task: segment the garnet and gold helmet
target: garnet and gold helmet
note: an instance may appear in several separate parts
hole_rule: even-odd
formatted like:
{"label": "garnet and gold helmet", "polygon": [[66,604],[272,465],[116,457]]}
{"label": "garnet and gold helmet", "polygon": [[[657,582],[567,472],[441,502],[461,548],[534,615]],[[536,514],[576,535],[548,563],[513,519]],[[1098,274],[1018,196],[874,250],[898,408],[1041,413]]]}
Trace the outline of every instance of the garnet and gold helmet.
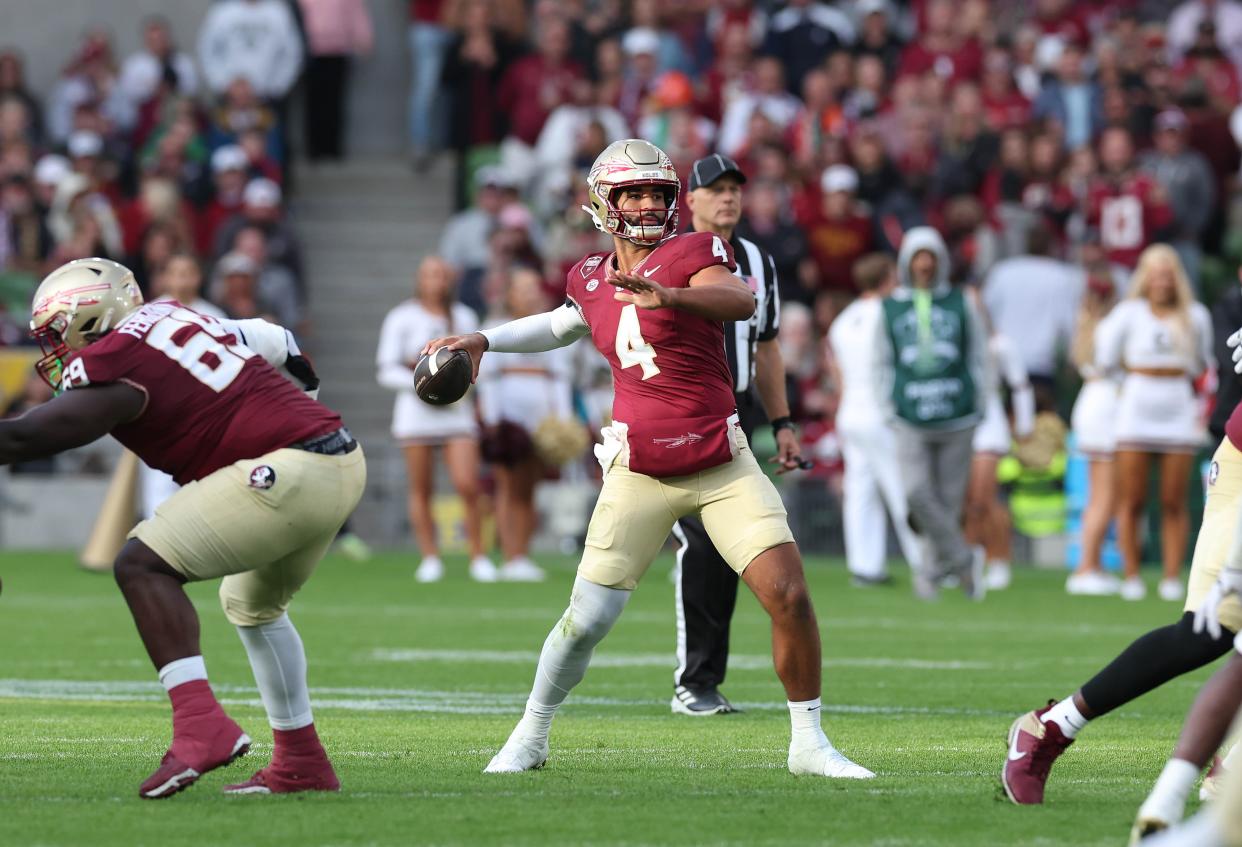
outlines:
{"label": "garnet and gold helmet", "polygon": [[87,258],[69,262],[46,276],[34,294],[31,313],[31,335],[40,345],[45,355],[35,364],[38,374],[54,388],[58,388],[65,359],[73,352],[84,348],[107,333],[144,302],[132,271],[119,263],[99,258]]}
{"label": "garnet and gold helmet", "polygon": [[[613,142],[596,159],[587,177],[589,204],[582,207],[592,218],[597,228],[606,233],[626,239],[640,246],[653,246],[677,233],[678,201],[681,186],[680,181],[668,155],[652,143],[638,138]],[[630,224],[615,202],[619,190],[636,185],[653,185],[665,188],[666,210],[638,210],[625,213],[631,216],[643,211],[660,211],[664,222],[660,225],[644,225],[641,220]]]}

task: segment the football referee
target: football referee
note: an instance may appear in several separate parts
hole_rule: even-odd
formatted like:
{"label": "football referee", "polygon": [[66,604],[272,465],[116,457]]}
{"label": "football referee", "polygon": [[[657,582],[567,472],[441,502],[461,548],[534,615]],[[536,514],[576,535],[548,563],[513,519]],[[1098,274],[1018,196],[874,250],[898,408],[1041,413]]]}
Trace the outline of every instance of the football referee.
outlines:
{"label": "football referee", "polygon": [[[772,257],[752,242],[734,234],[742,212],[742,185],[747,180],[734,160],[715,153],[695,162],[690,172],[688,200],[694,232],[713,232],[731,243],[737,268],[735,272],[753,290],[757,308],[749,320],[724,324],[726,356],[731,371],[739,418],[749,442],[757,425],[770,420],[777,442],[780,473],[800,467],[802,460],[787,401],[784,366],[776,340],[779,326],[779,300],[775,267]],[[720,558],[698,517],[687,517],[675,524],[673,531],[680,543],[675,571],[678,665],[674,676],[675,692],[670,705],[674,713],[703,716],[736,711],[719,690],[726,673],[730,625],[737,597],[738,575]]]}

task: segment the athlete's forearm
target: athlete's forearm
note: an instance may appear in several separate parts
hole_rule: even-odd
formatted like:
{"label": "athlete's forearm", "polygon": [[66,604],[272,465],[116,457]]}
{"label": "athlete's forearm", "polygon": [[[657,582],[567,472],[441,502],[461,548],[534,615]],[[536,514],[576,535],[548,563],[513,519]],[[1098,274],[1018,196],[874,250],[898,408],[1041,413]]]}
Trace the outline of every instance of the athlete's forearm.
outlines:
{"label": "athlete's forearm", "polygon": [[525,353],[544,352],[566,346],[585,335],[589,330],[575,307],[566,305],[551,311],[511,321],[494,328],[483,330],[479,332],[487,341],[487,350],[493,352],[506,352]]}
{"label": "athlete's forearm", "polygon": [[755,311],[755,298],[751,291],[739,281],[731,281],[726,283],[719,283],[667,289],[669,296],[669,307],[680,309],[705,318],[722,322],[748,320]]}
{"label": "athlete's forearm", "polygon": [[756,389],[765,413],[769,421],[787,417],[790,413],[787,396],[784,364],[776,340],[758,342],[756,350]]}

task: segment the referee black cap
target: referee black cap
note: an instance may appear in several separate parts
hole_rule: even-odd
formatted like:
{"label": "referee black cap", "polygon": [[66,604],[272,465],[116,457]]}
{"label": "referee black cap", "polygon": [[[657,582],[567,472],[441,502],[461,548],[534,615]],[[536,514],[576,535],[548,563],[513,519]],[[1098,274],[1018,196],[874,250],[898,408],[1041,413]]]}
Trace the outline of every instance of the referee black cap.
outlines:
{"label": "referee black cap", "polygon": [[732,174],[741,183],[745,183],[747,179],[735,160],[720,154],[713,154],[693,162],[689,184],[689,190],[693,190],[710,185],[725,174]]}

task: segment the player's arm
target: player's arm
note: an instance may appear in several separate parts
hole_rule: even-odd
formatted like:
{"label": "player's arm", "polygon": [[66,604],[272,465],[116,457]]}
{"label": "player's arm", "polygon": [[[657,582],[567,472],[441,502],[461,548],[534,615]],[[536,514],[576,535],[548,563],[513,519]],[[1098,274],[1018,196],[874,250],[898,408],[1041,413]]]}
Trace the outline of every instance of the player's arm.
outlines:
{"label": "player's arm", "polygon": [[477,380],[482,354],[488,351],[525,353],[544,352],[566,346],[589,333],[589,327],[578,308],[571,301],[551,311],[513,320],[499,326],[470,334],[433,339],[426,344],[420,353],[425,356],[434,350],[446,347],[452,350],[465,350],[470,354],[473,365],[472,381]]}
{"label": "player's arm", "polygon": [[292,333],[283,326],[258,318],[240,320],[223,319],[219,322],[238,336],[244,345],[259,355],[274,367],[285,372],[306,392],[317,397],[320,381],[309,359],[302,353]]}
{"label": "player's arm", "polygon": [[118,426],[136,419],[143,411],[147,398],[143,391],[126,383],[111,383],[71,390],[31,410],[20,417],[0,421],[0,465],[50,456],[68,449],[88,444],[109,433]]}
{"label": "player's arm", "polygon": [[766,415],[772,425],[778,451],[771,461],[780,465],[777,473],[782,473],[802,467],[803,463],[799,442],[790,413],[786,388],[786,373],[778,342],[774,339],[759,341],[756,346],[755,371],[756,390]]}
{"label": "player's arm", "polygon": [[616,274],[607,278],[606,283],[622,289],[614,294],[616,300],[633,304],[644,309],[676,308],[715,321],[736,321],[749,319],[755,310],[755,299],[751,290],[723,265],[711,265],[690,276],[688,288],[668,288],[637,274]]}

